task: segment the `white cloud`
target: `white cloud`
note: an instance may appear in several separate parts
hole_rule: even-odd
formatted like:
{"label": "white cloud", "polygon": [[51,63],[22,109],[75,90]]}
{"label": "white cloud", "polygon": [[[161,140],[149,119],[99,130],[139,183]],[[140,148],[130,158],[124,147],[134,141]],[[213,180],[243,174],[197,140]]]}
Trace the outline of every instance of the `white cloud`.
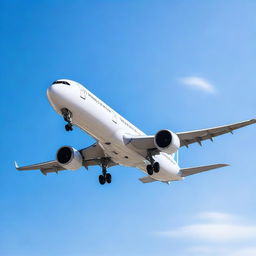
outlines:
{"label": "white cloud", "polygon": [[205,247],[201,246],[203,247],[196,247],[188,248],[190,249],[186,252],[190,255],[194,255],[198,256],[202,255],[207,256],[216,256],[214,255],[223,256],[255,256],[256,254],[256,247],[244,247],[240,248],[235,246],[229,248],[221,247],[213,247],[207,246],[209,247]]}
{"label": "white cloud", "polygon": [[161,232],[162,235],[170,237],[185,238],[201,240],[206,241],[221,242],[238,241],[252,239],[256,239],[256,226],[249,226],[238,224],[230,224],[209,223],[205,224],[196,224],[184,226],[177,229],[173,231],[169,231]]}
{"label": "white cloud", "polygon": [[231,256],[255,256],[256,254],[256,247],[247,247],[249,248],[245,248],[239,249],[234,251],[229,254]]}
{"label": "white cloud", "polygon": [[158,234],[163,236],[175,238],[187,238],[191,240],[205,241],[208,242],[220,243],[240,241],[247,241],[256,240],[256,225],[247,225],[240,223],[236,217],[230,214],[223,213],[217,212],[206,212],[198,215],[201,219],[201,223],[195,223],[179,227],[173,230],[158,232]]}
{"label": "white cloud", "polygon": [[[232,214],[220,212],[202,212],[194,217],[195,221],[187,225],[184,225],[177,228],[166,231],[158,232],[157,234],[168,238],[181,240],[184,247],[184,255],[193,256],[216,256],[214,255],[223,256],[256,256],[256,224],[248,224],[248,219],[246,225],[243,220],[243,219],[238,216]],[[188,247],[184,246],[187,241],[190,246]]]}
{"label": "white cloud", "polygon": [[228,256],[230,252],[231,251],[227,248],[218,247],[202,246],[198,246],[190,248],[186,251],[188,251],[189,255],[196,255],[198,256],[203,255],[211,256],[211,255],[215,256],[216,255],[220,256],[223,255]]}
{"label": "white cloud", "polygon": [[214,86],[209,82],[205,79],[201,77],[192,76],[190,77],[185,77],[179,80],[183,83],[183,84],[190,87],[194,89],[196,89],[207,92],[208,93],[215,94],[216,92],[216,90]]}
{"label": "white cloud", "polygon": [[235,216],[227,213],[219,212],[203,212],[199,214],[198,213],[198,218],[204,220],[211,222],[224,223],[222,222],[227,223],[227,222],[229,223],[237,220],[238,218]]}

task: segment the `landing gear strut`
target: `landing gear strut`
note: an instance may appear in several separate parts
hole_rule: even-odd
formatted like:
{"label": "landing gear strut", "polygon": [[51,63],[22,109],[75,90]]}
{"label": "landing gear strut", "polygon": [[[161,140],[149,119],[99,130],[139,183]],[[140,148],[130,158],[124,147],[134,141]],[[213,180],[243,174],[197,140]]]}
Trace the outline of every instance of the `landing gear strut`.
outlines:
{"label": "landing gear strut", "polygon": [[104,185],[106,182],[110,184],[112,180],[112,177],[110,173],[107,173],[107,165],[109,160],[108,159],[104,159],[102,163],[102,175],[99,175],[99,183],[102,185]]}
{"label": "landing gear strut", "polygon": [[151,164],[147,165],[146,170],[147,168],[147,172],[150,176],[153,175],[154,172],[157,173],[160,171],[160,164],[154,160],[150,151],[148,153],[147,159],[150,163]]}
{"label": "landing gear strut", "polygon": [[72,119],[72,113],[66,108],[65,108],[61,109],[61,110],[64,120],[68,123],[65,126],[65,130],[67,131],[71,131],[73,130]]}

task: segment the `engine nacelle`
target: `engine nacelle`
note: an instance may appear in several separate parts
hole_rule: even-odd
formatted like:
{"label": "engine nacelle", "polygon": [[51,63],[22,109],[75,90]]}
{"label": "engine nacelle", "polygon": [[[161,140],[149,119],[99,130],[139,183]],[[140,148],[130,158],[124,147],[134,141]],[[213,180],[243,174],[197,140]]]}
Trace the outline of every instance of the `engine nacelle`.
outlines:
{"label": "engine nacelle", "polygon": [[154,141],[155,145],[159,150],[169,154],[172,154],[176,152],[180,147],[180,140],[178,136],[174,133],[172,131],[166,130],[160,130],[155,136]]}
{"label": "engine nacelle", "polygon": [[79,169],[82,165],[83,160],[81,155],[80,152],[72,147],[67,146],[63,146],[57,151],[56,158],[57,161],[63,168],[71,170],[75,170]]}

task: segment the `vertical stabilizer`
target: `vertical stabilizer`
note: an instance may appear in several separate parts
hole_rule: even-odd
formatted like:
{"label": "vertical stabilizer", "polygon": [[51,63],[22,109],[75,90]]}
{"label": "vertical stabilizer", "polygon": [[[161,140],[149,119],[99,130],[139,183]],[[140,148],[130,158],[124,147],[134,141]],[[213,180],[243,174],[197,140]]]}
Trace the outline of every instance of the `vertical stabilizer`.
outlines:
{"label": "vertical stabilizer", "polygon": [[178,151],[172,155],[173,159],[175,160],[178,165],[179,163],[179,151]]}

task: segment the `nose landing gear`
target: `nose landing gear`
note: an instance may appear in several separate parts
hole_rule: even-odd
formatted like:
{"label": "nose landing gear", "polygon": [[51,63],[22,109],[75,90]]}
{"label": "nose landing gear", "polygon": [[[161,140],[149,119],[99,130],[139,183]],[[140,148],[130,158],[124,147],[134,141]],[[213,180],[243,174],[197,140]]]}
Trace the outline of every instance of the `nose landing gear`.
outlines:
{"label": "nose landing gear", "polygon": [[72,125],[73,124],[69,123],[65,125],[65,130],[68,131],[72,131],[73,129]]}
{"label": "nose landing gear", "polygon": [[65,108],[61,109],[61,110],[64,120],[68,123],[65,126],[65,130],[67,131],[71,131],[73,130],[72,119],[72,113],[66,108]]}

